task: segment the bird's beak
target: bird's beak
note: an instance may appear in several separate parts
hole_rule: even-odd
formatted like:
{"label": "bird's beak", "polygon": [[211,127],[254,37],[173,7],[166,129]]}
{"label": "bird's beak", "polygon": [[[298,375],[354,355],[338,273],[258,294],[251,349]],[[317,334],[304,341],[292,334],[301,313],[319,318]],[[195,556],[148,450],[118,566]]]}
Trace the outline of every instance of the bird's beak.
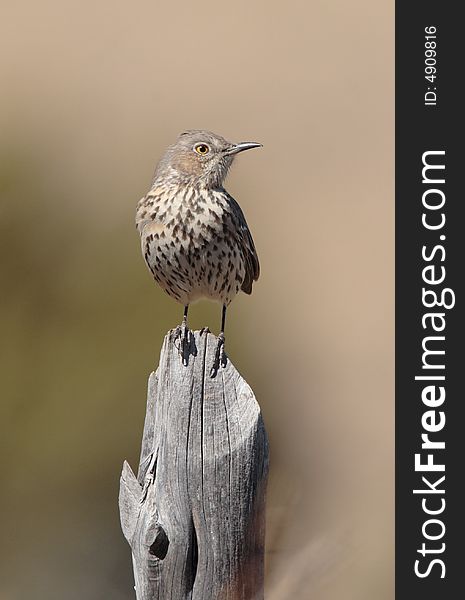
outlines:
{"label": "bird's beak", "polygon": [[243,142],[234,145],[225,152],[226,155],[233,155],[243,151],[259,147],[262,147],[262,144],[254,142]]}

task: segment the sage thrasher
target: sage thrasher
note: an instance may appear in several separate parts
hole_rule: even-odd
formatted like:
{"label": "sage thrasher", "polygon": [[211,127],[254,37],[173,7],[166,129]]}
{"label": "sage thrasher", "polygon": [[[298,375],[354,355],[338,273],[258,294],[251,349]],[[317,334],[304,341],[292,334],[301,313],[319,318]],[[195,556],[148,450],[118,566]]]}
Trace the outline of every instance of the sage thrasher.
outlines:
{"label": "sage thrasher", "polygon": [[143,256],[155,280],[169,296],[185,306],[182,324],[177,330],[180,337],[183,360],[187,361],[188,330],[187,319],[189,304],[202,297],[222,302],[222,322],[211,375],[215,376],[220,364],[225,364],[224,333],[227,307],[239,290],[251,295],[253,282],[259,278],[259,261],[252,237],[241,208],[222,185],[236,154],[262,145],[254,142],[234,144],[211,132],[200,130],[190,130],[181,134],[173,145],[169,147],[157,166],[150,190],[137,204],[136,225],[140,235]]}

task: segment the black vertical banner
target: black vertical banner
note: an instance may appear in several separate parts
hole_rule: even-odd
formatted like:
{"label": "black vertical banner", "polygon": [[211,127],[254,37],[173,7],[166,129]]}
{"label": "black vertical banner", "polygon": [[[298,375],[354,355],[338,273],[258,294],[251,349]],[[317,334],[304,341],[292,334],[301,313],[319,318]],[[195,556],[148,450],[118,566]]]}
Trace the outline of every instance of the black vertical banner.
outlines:
{"label": "black vertical banner", "polygon": [[463,595],[465,520],[465,492],[461,484],[465,481],[465,421],[463,417],[465,398],[461,377],[465,377],[464,319],[465,231],[463,178],[465,154],[460,143],[464,137],[463,101],[459,90],[463,88],[463,24],[458,15],[460,3],[415,0],[408,2],[396,1],[396,600],[454,599]]}

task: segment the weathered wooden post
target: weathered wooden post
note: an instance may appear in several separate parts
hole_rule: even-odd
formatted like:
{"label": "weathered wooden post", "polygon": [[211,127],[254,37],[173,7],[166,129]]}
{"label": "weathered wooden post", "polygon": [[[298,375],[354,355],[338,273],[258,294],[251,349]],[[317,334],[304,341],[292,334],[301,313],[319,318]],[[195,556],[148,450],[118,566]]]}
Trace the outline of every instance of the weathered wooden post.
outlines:
{"label": "weathered wooden post", "polygon": [[147,409],[137,479],[128,463],[124,463],[121,477],[119,505],[123,532],[131,547],[137,600],[258,600],[263,598],[263,583],[265,500],[268,466],[268,444],[260,410],[252,391],[230,362],[212,379],[209,374],[217,339],[213,334],[197,332],[191,334],[190,354],[187,367],[183,365],[171,331],[165,338],[161,352],[159,368],[149,378]]}

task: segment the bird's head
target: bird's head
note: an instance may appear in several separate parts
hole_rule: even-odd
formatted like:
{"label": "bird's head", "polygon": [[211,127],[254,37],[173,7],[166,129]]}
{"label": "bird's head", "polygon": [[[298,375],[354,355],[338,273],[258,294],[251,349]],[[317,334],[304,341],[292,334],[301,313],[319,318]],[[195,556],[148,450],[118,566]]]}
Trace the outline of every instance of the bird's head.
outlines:
{"label": "bird's head", "polygon": [[243,151],[261,146],[261,144],[254,142],[233,143],[214,133],[202,130],[189,130],[179,135],[175,143],[169,147],[157,167],[154,178],[154,183],[164,178],[176,182],[188,184],[200,184],[211,188],[221,186],[236,155]]}

